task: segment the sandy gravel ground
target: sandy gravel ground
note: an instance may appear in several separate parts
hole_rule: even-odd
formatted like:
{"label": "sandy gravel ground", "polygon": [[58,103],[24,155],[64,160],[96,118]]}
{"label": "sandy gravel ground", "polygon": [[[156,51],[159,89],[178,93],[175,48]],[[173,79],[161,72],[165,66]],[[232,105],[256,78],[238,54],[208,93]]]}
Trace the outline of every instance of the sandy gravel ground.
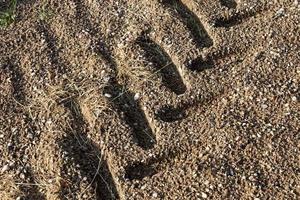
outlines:
{"label": "sandy gravel ground", "polygon": [[127,199],[180,199],[261,200],[300,199],[300,2],[296,0],[85,0],[0,0],[0,200],[6,200]]}

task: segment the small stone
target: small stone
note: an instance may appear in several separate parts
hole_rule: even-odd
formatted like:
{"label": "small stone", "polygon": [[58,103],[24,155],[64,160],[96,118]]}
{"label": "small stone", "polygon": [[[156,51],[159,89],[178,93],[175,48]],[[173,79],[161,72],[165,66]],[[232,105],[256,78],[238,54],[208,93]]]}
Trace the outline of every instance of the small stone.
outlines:
{"label": "small stone", "polygon": [[13,144],[12,143],[8,143],[7,146],[9,149],[13,147]]}
{"label": "small stone", "polygon": [[104,96],[108,98],[111,98],[113,96],[111,94],[105,93]]}
{"label": "small stone", "polygon": [[33,134],[29,133],[27,136],[28,139],[33,139],[34,138]]}
{"label": "small stone", "polygon": [[201,194],[202,198],[206,199],[208,197],[206,193],[202,192]]}
{"label": "small stone", "polygon": [[157,198],[158,196],[158,195],[155,191],[152,195],[153,198]]}
{"label": "small stone", "polygon": [[25,179],[25,174],[21,173],[20,176],[21,179]]}
{"label": "small stone", "polygon": [[21,197],[17,197],[16,200],[21,200],[22,198]]}
{"label": "small stone", "polygon": [[7,171],[9,170],[9,165],[4,165],[1,170],[1,172],[2,174]]}
{"label": "small stone", "polygon": [[293,96],[292,99],[292,101],[296,102],[297,101],[297,97],[295,96]]}
{"label": "small stone", "polygon": [[267,109],[269,107],[265,104],[263,104],[260,106],[264,109]]}
{"label": "small stone", "polygon": [[138,93],[137,92],[134,96],[134,100],[136,101],[140,98],[140,94]]}
{"label": "small stone", "polygon": [[285,11],[284,8],[281,8],[276,12],[275,17],[281,17],[285,15]]}

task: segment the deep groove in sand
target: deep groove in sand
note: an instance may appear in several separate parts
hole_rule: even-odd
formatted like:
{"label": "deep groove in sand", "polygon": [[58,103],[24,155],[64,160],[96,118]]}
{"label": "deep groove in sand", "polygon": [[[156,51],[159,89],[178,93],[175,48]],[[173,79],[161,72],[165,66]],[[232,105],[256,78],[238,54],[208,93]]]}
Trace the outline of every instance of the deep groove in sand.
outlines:
{"label": "deep groove in sand", "polygon": [[12,61],[7,61],[5,65],[4,63],[4,70],[6,70],[10,77],[12,81],[11,80],[13,91],[13,96],[18,102],[23,103],[25,100],[25,88],[24,90],[25,81],[24,76],[21,70],[18,65],[11,62]]}
{"label": "deep groove in sand", "polygon": [[155,176],[165,169],[165,165],[170,164],[175,158],[180,156],[182,152],[181,152],[177,149],[172,148],[167,150],[161,154],[154,157],[149,158],[142,162],[141,161],[137,161],[130,164],[125,167],[125,179],[129,180],[130,181],[139,180],[139,181],[147,177],[151,177]]}
{"label": "deep groove in sand", "polygon": [[95,29],[90,20],[89,11],[89,10],[85,4],[84,1],[80,0],[73,0],[74,4],[75,4],[76,14],[76,21],[79,22],[80,26],[86,31],[93,35],[96,34],[97,31]]}
{"label": "deep groove in sand", "polygon": [[[117,110],[119,114],[124,120],[128,126],[132,129],[133,135],[134,140],[136,140],[137,145],[146,150],[153,148],[156,143],[156,137],[149,123],[145,114],[138,101],[134,100],[134,93],[129,92],[128,88],[124,86],[119,84],[116,77],[118,72],[118,68],[117,64],[113,58],[111,51],[107,47],[105,42],[100,38],[93,41],[93,46],[91,48],[92,51],[104,60],[107,65],[111,67],[111,68],[114,73],[106,88],[104,89],[103,94],[104,96],[111,95],[108,99],[111,103]],[[90,34],[92,40],[94,35]],[[134,109],[129,109],[131,105]],[[80,6],[83,7],[83,5]]]}
{"label": "deep groove in sand", "polygon": [[[180,121],[188,117],[187,112],[190,109],[196,107],[200,104],[205,104],[213,101],[216,97],[216,96],[210,94],[205,98],[203,99],[201,98],[197,100],[190,101],[181,103],[182,104],[176,107],[170,105],[166,105],[160,108],[155,115],[157,119],[161,120],[168,123],[172,123],[175,122]],[[234,54],[234,52],[212,52],[204,59],[201,57],[194,59],[187,67],[192,71],[199,73],[204,72],[202,71],[212,69],[217,66],[219,61],[222,60],[230,59]],[[242,61],[238,59],[234,62],[239,62]]]}
{"label": "deep groove in sand", "polygon": [[91,44],[90,49],[103,58],[109,63],[114,63],[114,62],[111,55],[110,54],[105,42],[101,39],[102,35],[101,31],[96,28],[91,21],[91,17],[89,12],[89,8],[85,5],[84,1],[80,0],[72,0],[75,4],[76,14],[76,20],[80,26],[80,27],[83,31],[87,31],[92,41]]}
{"label": "deep groove in sand", "polygon": [[[127,88],[119,84],[117,80],[112,80],[107,87],[103,90],[103,95],[113,95],[109,100],[118,111],[120,115],[123,115],[123,118],[127,125],[132,129],[133,133],[133,137],[136,141],[137,145],[144,149],[149,149],[153,148],[156,143],[156,138],[151,128],[144,112],[137,101],[134,100],[134,94],[130,93]],[[91,50],[101,57],[111,68],[117,74],[118,70],[117,65],[112,56],[109,49],[106,47],[106,43],[100,39],[95,40],[94,37],[98,31],[93,27],[88,13],[88,9],[82,0],[74,0],[76,7],[76,14],[77,20],[81,24],[83,28],[87,28],[90,36],[93,41],[93,45],[91,48]],[[133,109],[130,108],[131,105]]]}
{"label": "deep groove in sand", "polygon": [[188,62],[187,67],[189,70],[197,72],[203,72],[203,71],[215,68],[215,67],[220,60],[225,60],[234,56],[236,52],[231,51],[227,49],[225,49],[225,51],[210,52],[205,58],[201,57],[201,56],[195,59]]}
{"label": "deep groove in sand", "polygon": [[233,9],[237,7],[237,2],[234,0],[220,0],[221,5],[226,7],[230,9],[230,8],[234,8]]}
{"label": "deep groove in sand", "polygon": [[140,37],[137,40],[138,45],[143,49],[149,61],[154,64],[155,71],[159,71],[161,73],[162,77],[163,84],[177,95],[184,94],[187,89],[182,77],[181,76],[177,68],[168,55],[161,47],[144,34]]}
{"label": "deep groove in sand", "polygon": [[213,45],[213,40],[209,35],[204,26],[201,22],[198,16],[194,13],[180,0],[164,0],[162,4],[166,5],[177,12],[180,16],[182,20],[187,27],[190,31],[192,35],[194,40],[198,46],[200,48],[209,47]]}
{"label": "deep groove in sand", "polygon": [[[80,164],[81,168],[81,172],[88,177],[92,178],[95,177],[93,185],[95,188],[97,199],[103,199],[108,200],[115,199],[119,199],[119,196],[116,185],[111,173],[106,159],[102,155],[101,157],[101,152],[97,145],[87,137],[88,126],[86,123],[79,106],[75,100],[69,99],[62,103],[67,110],[69,110],[72,119],[70,126],[67,137],[64,139],[62,147],[67,151],[70,151],[69,154],[74,156],[74,160],[76,164]],[[81,162],[84,160],[88,160],[90,162]]]}
{"label": "deep groove in sand", "polygon": [[135,94],[132,93],[122,86],[118,84],[116,80],[112,80],[108,86],[104,90],[104,96],[110,96],[109,100],[116,108],[121,115],[122,119],[129,125],[132,130],[134,139],[136,140],[137,145],[146,150],[153,148],[156,143],[156,138],[144,112],[140,105],[138,101],[134,99]]}
{"label": "deep groove in sand", "polygon": [[50,28],[48,24],[44,23],[39,23],[37,29],[40,33],[43,38],[46,42],[47,43],[48,51],[47,53],[52,65],[56,68],[52,69],[49,69],[52,75],[52,76],[56,74],[65,74],[67,68],[64,62],[63,63],[59,55],[59,51],[60,51],[57,47],[57,40],[53,33],[52,33]]}
{"label": "deep groove in sand", "polygon": [[[85,122],[78,104],[77,104],[75,100],[67,98],[60,103],[69,111],[72,119],[70,126],[67,131],[70,132],[65,139],[61,143],[62,148],[66,151],[71,155],[74,155],[75,162],[82,164],[82,160],[89,158],[89,163],[93,166],[88,166],[84,169],[80,170],[87,175],[95,176],[95,190],[97,194],[97,198],[110,199],[118,199],[119,195],[116,188],[116,184],[113,179],[108,166],[106,160],[101,160],[101,164],[100,169],[98,165],[100,163],[99,159],[101,156],[100,150],[98,149],[97,145],[92,142],[86,135],[88,126]],[[45,39],[48,45],[49,51],[48,53],[51,60],[51,64],[57,68],[59,66],[61,70],[58,72],[63,73],[66,68],[64,61],[60,57],[58,51],[56,47],[56,40],[54,36],[50,31],[50,27],[45,24],[40,24],[38,28],[39,28],[40,32]],[[76,144],[78,145],[74,149],[70,148]],[[96,174],[98,167],[99,169],[98,174]],[[91,171],[87,171],[86,168],[91,170]],[[92,169],[89,167],[93,167]]]}
{"label": "deep groove in sand", "polygon": [[216,19],[215,18],[214,25],[215,27],[220,28],[228,28],[233,27],[237,25],[241,24],[258,15],[267,11],[267,9],[263,7],[258,9],[253,10],[239,11],[232,14],[230,15],[232,16],[226,17],[222,16]]}

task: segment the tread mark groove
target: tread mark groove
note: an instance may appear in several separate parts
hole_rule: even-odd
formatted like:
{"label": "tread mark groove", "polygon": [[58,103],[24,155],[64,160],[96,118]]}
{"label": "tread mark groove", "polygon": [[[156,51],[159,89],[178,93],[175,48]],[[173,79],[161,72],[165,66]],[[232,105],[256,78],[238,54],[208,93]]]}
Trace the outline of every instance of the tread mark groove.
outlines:
{"label": "tread mark groove", "polygon": [[[69,130],[66,130],[70,133],[67,136],[61,143],[62,148],[70,154],[74,156],[75,162],[78,163],[83,164],[82,172],[88,175],[94,176],[96,173],[100,162],[99,158],[101,154],[96,144],[95,144],[86,137],[87,127],[88,127],[81,113],[81,111],[77,103],[72,99],[67,99],[66,101],[60,102],[70,113],[72,119]],[[97,198],[110,199],[120,199],[116,187],[116,185],[109,170],[108,165],[104,159],[100,161],[101,163],[100,169],[94,180],[95,184],[95,189]],[[51,60],[51,64],[58,68],[60,73],[63,73],[66,68],[64,61],[60,58],[56,44],[56,39],[50,31],[50,27],[46,24],[41,24],[37,27],[43,37],[45,37],[49,50],[48,55]],[[86,164],[82,163],[82,160],[86,160],[88,158],[90,166]],[[50,80],[55,80],[52,76]],[[74,182],[77,180],[73,180]]]}
{"label": "tread mark groove", "polygon": [[156,143],[155,135],[154,135],[144,112],[141,108],[138,102],[134,100],[134,94],[129,92],[127,87],[119,84],[117,79],[115,78],[118,71],[117,65],[112,55],[110,49],[106,45],[106,44],[101,38],[96,40],[94,36],[95,36],[97,32],[101,36],[100,32],[95,29],[90,21],[88,13],[88,9],[81,0],[74,0],[76,6],[77,16],[77,20],[81,23],[83,27],[88,28],[88,33],[92,39],[92,43],[95,45],[91,47],[91,50],[104,60],[107,65],[110,66],[114,74],[107,87],[103,89],[104,96],[109,93],[113,97],[108,99],[112,101],[111,102],[117,109],[119,113],[124,120],[127,125],[133,130],[133,137],[136,141],[139,146],[144,149],[149,149],[153,148]]}
{"label": "tread mark groove", "polygon": [[197,58],[191,61],[191,62],[188,66],[188,68],[192,71],[201,72],[205,70],[210,69],[214,67],[214,61],[211,59],[204,60],[200,57],[198,58]]}
{"label": "tread mark groove", "polygon": [[84,30],[88,31],[89,34],[94,35],[98,32],[96,30],[93,26],[90,20],[89,11],[89,10],[82,0],[73,0],[74,4],[75,4],[76,14],[76,20]]}
{"label": "tread mark groove", "polygon": [[198,16],[194,13],[180,0],[163,0],[163,4],[173,9],[179,14],[182,19],[184,23],[190,31],[198,47],[202,48],[207,47],[209,47],[213,45],[213,40],[209,35],[206,30],[204,26],[201,22]]}
{"label": "tread mark groove", "polygon": [[112,81],[109,86],[104,89],[104,95],[107,94],[111,95],[111,101],[117,109],[123,115],[123,118],[133,131],[133,136],[139,146],[145,150],[153,148],[156,143],[156,139],[154,134],[149,124],[144,112],[140,106],[138,101],[134,100],[134,94],[130,92],[116,82],[116,81]]}
{"label": "tread mark groove", "polygon": [[233,9],[237,7],[237,2],[234,0],[220,0],[221,5],[226,7],[230,9],[230,8],[234,8]]}
{"label": "tread mark groove", "polygon": [[88,126],[86,123],[79,106],[74,99],[70,99],[62,103],[63,105],[70,112],[71,118],[71,122],[68,136],[64,140],[62,146],[69,154],[74,156],[74,160],[76,164],[80,163],[80,169],[82,173],[88,177],[94,177],[94,180],[88,180],[90,181],[94,181],[94,185],[97,197],[97,199],[103,199],[107,200],[114,199],[120,199],[116,188],[116,184],[113,179],[112,175],[109,169],[107,161],[101,155],[101,151],[94,142],[87,137]]}
{"label": "tread mark groove", "polygon": [[[187,116],[187,115],[186,111],[191,108],[193,108],[200,104],[206,104],[211,102],[217,98],[218,96],[222,94],[222,92],[221,92],[217,95],[216,95],[209,93],[202,98],[188,102],[184,102],[179,106],[175,107],[170,105],[166,105],[162,107],[156,112],[156,116],[158,119],[169,123],[184,120]],[[225,60],[231,61],[229,63],[237,62],[241,62],[244,60],[238,59],[232,62],[232,56],[236,53],[233,51],[229,51],[225,48],[226,49],[222,51],[212,52],[205,57],[205,60],[201,57],[197,58],[191,62],[188,66],[188,67],[191,71],[202,72],[205,70],[213,68],[219,64],[220,60],[224,61]]]}
{"label": "tread mark groove", "polygon": [[[57,47],[57,40],[51,30],[48,24],[44,23],[39,23],[37,28],[41,35],[45,40],[47,44],[48,50],[48,52],[47,53],[52,65],[56,68],[52,69],[50,69],[51,75],[54,76],[58,73],[59,74],[65,74],[67,69],[65,63],[63,62],[62,61],[59,55],[60,48],[59,50]],[[51,80],[53,80],[53,77],[51,77]]]}
{"label": "tread mark groove", "polygon": [[138,161],[130,164],[125,167],[125,179],[127,179],[131,181],[134,180],[141,180],[147,177],[151,177],[154,176],[164,169],[164,164],[168,163],[173,160],[177,157],[180,156],[180,151],[175,149],[168,149],[168,150],[164,152],[156,157],[152,157],[143,162]]}
{"label": "tread mark groove", "polygon": [[6,69],[9,74],[9,77],[13,80],[11,81],[12,85],[13,91],[13,96],[17,101],[22,103],[23,102],[25,101],[25,92],[24,90],[25,80],[23,76],[24,76],[21,70],[18,65],[13,63],[10,61],[9,61],[4,65],[4,69]]}
{"label": "tread mark groove", "polygon": [[253,17],[256,17],[257,15],[262,13],[266,11],[266,8],[261,8],[257,10],[242,11],[236,12],[232,14],[230,15],[232,16],[226,17],[222,16],[216,19],[214,23],[214,26],[218,28],[229,28],[243,23]]}
{"label": "tread mark groove", "polygon": [[138,45],[143,49],[146,54],[146,56],[156,69],[157,70],[159,70],[162,76],[162,80],[164,85],[176,94],[179,95],[184,93],[187,89],[181,76],[177,68],[168,55],[159,45],[154,42],[148,37],[144,35],[140,37],[137,40]]}

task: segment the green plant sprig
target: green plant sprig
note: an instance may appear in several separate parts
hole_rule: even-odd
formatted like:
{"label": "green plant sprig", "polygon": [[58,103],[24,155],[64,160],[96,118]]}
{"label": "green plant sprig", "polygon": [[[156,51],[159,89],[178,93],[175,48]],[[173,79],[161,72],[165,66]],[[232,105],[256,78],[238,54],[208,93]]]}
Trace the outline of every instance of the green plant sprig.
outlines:
{"label": "green plant sprig", "polygon": [[15,18],[15,13],[17,4],[17,0],[11,0],[9,8],[8,7],[5,11],[1,12],[0,13],[0,28],[3,28],[9,26],[10,24],[14,22]]}

